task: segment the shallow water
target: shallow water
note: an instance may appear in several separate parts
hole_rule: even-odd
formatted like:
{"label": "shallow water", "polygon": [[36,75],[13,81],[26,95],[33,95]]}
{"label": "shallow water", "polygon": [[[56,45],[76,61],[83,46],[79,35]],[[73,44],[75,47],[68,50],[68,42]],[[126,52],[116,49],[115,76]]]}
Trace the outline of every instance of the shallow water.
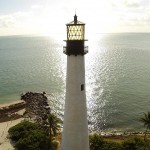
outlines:
{"label": "shallow water", "polygon": [[[86,71],[86,78],[87,88],[86,86],[87,95],[88,115],[93,127],[97,130],[105,129],[108,130],[140,130],[142,127],[138,120],[143,114],[143,112],[147,112],[150,108],[150,53],[150,34],[139,33],[135,34],[130,33],[130,34],[125,33],[123,34],[99,34],[93,35],[87,44],[89,47],[89,53],[85,55]],[[9,36],[7,37],[0,37],[0,103],[2,103],[14,100],[19,99],[20,94],[29,91],[44,92],[48,93],[49,97],[55,103],[51,102],[53,106],[58,112],[63,113],[64,103],[65,87],[66,65],[66,57],[63,53],[63,39],[55,39],[48,37],[39,37],[41,36],[33,37]]]}

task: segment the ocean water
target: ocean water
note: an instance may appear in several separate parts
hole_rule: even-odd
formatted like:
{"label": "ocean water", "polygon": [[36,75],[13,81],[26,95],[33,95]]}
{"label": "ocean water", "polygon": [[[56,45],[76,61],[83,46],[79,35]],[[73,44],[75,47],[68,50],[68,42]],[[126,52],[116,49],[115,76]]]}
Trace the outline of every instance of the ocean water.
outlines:
{"label": "ocean water", "polygon": [[[118,131],[126,131],[143,130],[143,125],[137,120],[144,115],[142,113],[150,110],[150,33],[119,33],[117,34],[95,34],[90,37],[89,42],[85,43],[89,46],[89,53],[85,55],[86,73],[86,86],[87,96],[88,118],[90,123],[90,127],[95,130]],[[4,103],[15,100],[20,99],[20,94],[28,91],[39,92],[45,91],[49,97],[50,103],[52,106],[58,113],[63,114],[65,95],[66,60],[66,57],[63,53],[63,39],[43,36],[6,36],[4,37],[0,37],[0,103]]]}

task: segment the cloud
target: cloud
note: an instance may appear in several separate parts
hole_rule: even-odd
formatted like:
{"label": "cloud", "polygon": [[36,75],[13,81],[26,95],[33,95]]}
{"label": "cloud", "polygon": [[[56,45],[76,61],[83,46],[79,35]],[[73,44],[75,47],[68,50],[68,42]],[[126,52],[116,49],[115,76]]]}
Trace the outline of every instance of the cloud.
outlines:
{"label": "cloud", "polygon": [[125,31],[132,30],[133,26],[137,28],[141,28],[150,25],[150,0],[106,0],[108,1],[100,0],[94,0],[90,1],[80,0],[72,1],[74,0],[65,0],[61,1],[59,0],[59,3],[53,2],[46,5],[32,5],[28,11],[18,11],[8,15],[0,15],[0,29],[1,33],[9,32],[13,30],[15,34],[34,33],[46,33],[53,34],[58,33],[65,32],[65,23],[70,22],[73,18],[74,13],[76,8],[78,17],[79,19],[87,24],[89,32],[111,32],[118,31],[114,29],[119,27],[121,32]]}
{"label": "cloud", "polygon": [[13,16],[11,15],[3,15],[5,16],[0,16],[0,28],[7,28],[15,26],[15,20]]}
{"label": "cloud", "polygon": [[146,9],[150,7],[150,1],[148,0],[110,0],[110,3],[113,9],[124,10],[129,10],[127,11],[135,10]]}
{"label": "cloud", "polygon": [[148,0],[110,0],[111,4],[112,12],[117,20],[118,24],[117,25],[116,31],[120,31],[124,32],[128,31],[128,32],[132,31],[135,32],[149,32],[150,30],[150,1]]}
{"label": "cloud", "polygon": [[133,1],[129,0],[124,0],[123,3],[125,6],[125,7],[134,8],[138,8],[142,6],[142,4],[140,0],[131,0]]}
{"label": "cloud", "polygon": [[[15,34],[25,34],[23,33],[32,34],[44,33],[50,34],[50,33],[54,34],[62,31],[65,25],[65,20],[66,18],[62,15],[65,14],[65,10],[62,5],[53,5],[49,6],[39,5],[34,5],[32,6],[31,6],[30,10],[26,11],[20,11],[12,13],[8,15],[0,15],[0,29],[1,33],[4,33],[6,31],[7,34],[9,30],[10,31],[13,30],[17,33]],[[58,13],[59,12],[61,13]]]}
{"label": "cloud", "polygon": [[121,13],[119,16],[119,21],[121,24],[128,25],[142,26],[146,25],[150,25],[150,11],[147,11],[143,10],[143,12],[139,11],[140,12],[136,11],[132,11],[127,13]]}

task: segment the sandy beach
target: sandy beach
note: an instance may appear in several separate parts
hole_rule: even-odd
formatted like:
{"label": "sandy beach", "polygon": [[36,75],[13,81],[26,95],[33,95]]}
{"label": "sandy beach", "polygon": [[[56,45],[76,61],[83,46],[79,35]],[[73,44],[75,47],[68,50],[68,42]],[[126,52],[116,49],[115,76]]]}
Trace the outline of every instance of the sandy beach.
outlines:
{"label": "sandy beach", "polygon": [[12,101],[14,102],[4,104],[0,104],[0,150],[12,150],[14,149],[10,142],[9,138],[8,137],[8,132],[9,128],[17,124],[23,120],[24,120],[24,115],[25,111],[35,119],[42,121],[41,117],[45,116],[50,110],[48,103],[47,97],[46,97],[44,92],[42,93],[37,93],[27,92],[26,94],[21,96],[21,99],[23,100]]}
{"label": "sandy beach", "polygon": [[6,122],[0,123],[0,150],[14,150],[13,146],[12,146],[8,137],[8,132],[9,128],[17,124],[23,120],[23,118],[22,118],[15,120]]}
{"label": "sandy beach", "polygon": [[[0,123],[0,150],[14,150],[13,146],[12,146],[8,137],[8,132],[9,128],[17,124],[23,120],[25,119],[23,117],[19,117],[19,119],[12,118],[10,117],[11,118],[6,121]],[[1,104],[0,105],[0,109],[3,109],[13,106],[13,105],[21,103],[23,101],[17,100],[9,103]],[[25,111],[25,109],[24,108],[20,108],[19,110],[14,108],[13,112],[16,112],[14,113],[20,116],[22,116]],[[7,112],[6,110],[6,114],[3,115],[6,115],[7,113]],[[0,118],[1,121],[3,119],[1,118]]]}

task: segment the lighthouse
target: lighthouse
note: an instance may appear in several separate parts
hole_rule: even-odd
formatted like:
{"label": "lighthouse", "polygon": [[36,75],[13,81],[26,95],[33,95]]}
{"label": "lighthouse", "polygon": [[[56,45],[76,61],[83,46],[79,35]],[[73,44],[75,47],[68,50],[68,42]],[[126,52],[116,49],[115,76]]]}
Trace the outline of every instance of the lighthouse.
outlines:
{"label": "lighthouse", "polygon": [[73,21],[67,24],[66,23],[67,31],[67,40],[65,40],[66,44],[67,45],[63,47],[63,51],[67,56],[67,64],[66,85],[66,90],[65,105],[64,120],[63,124],[62,143],[62,150],[89,150],[88,126],[87,115],[86,99],[85,82],[85,64],[84,55],[88,53],[88,47],[84,45],[85,41],[88,41],[84,39],[85,31],[85,24],[79,21],[78,20],[76,15],[75,13],[74,19]]}

